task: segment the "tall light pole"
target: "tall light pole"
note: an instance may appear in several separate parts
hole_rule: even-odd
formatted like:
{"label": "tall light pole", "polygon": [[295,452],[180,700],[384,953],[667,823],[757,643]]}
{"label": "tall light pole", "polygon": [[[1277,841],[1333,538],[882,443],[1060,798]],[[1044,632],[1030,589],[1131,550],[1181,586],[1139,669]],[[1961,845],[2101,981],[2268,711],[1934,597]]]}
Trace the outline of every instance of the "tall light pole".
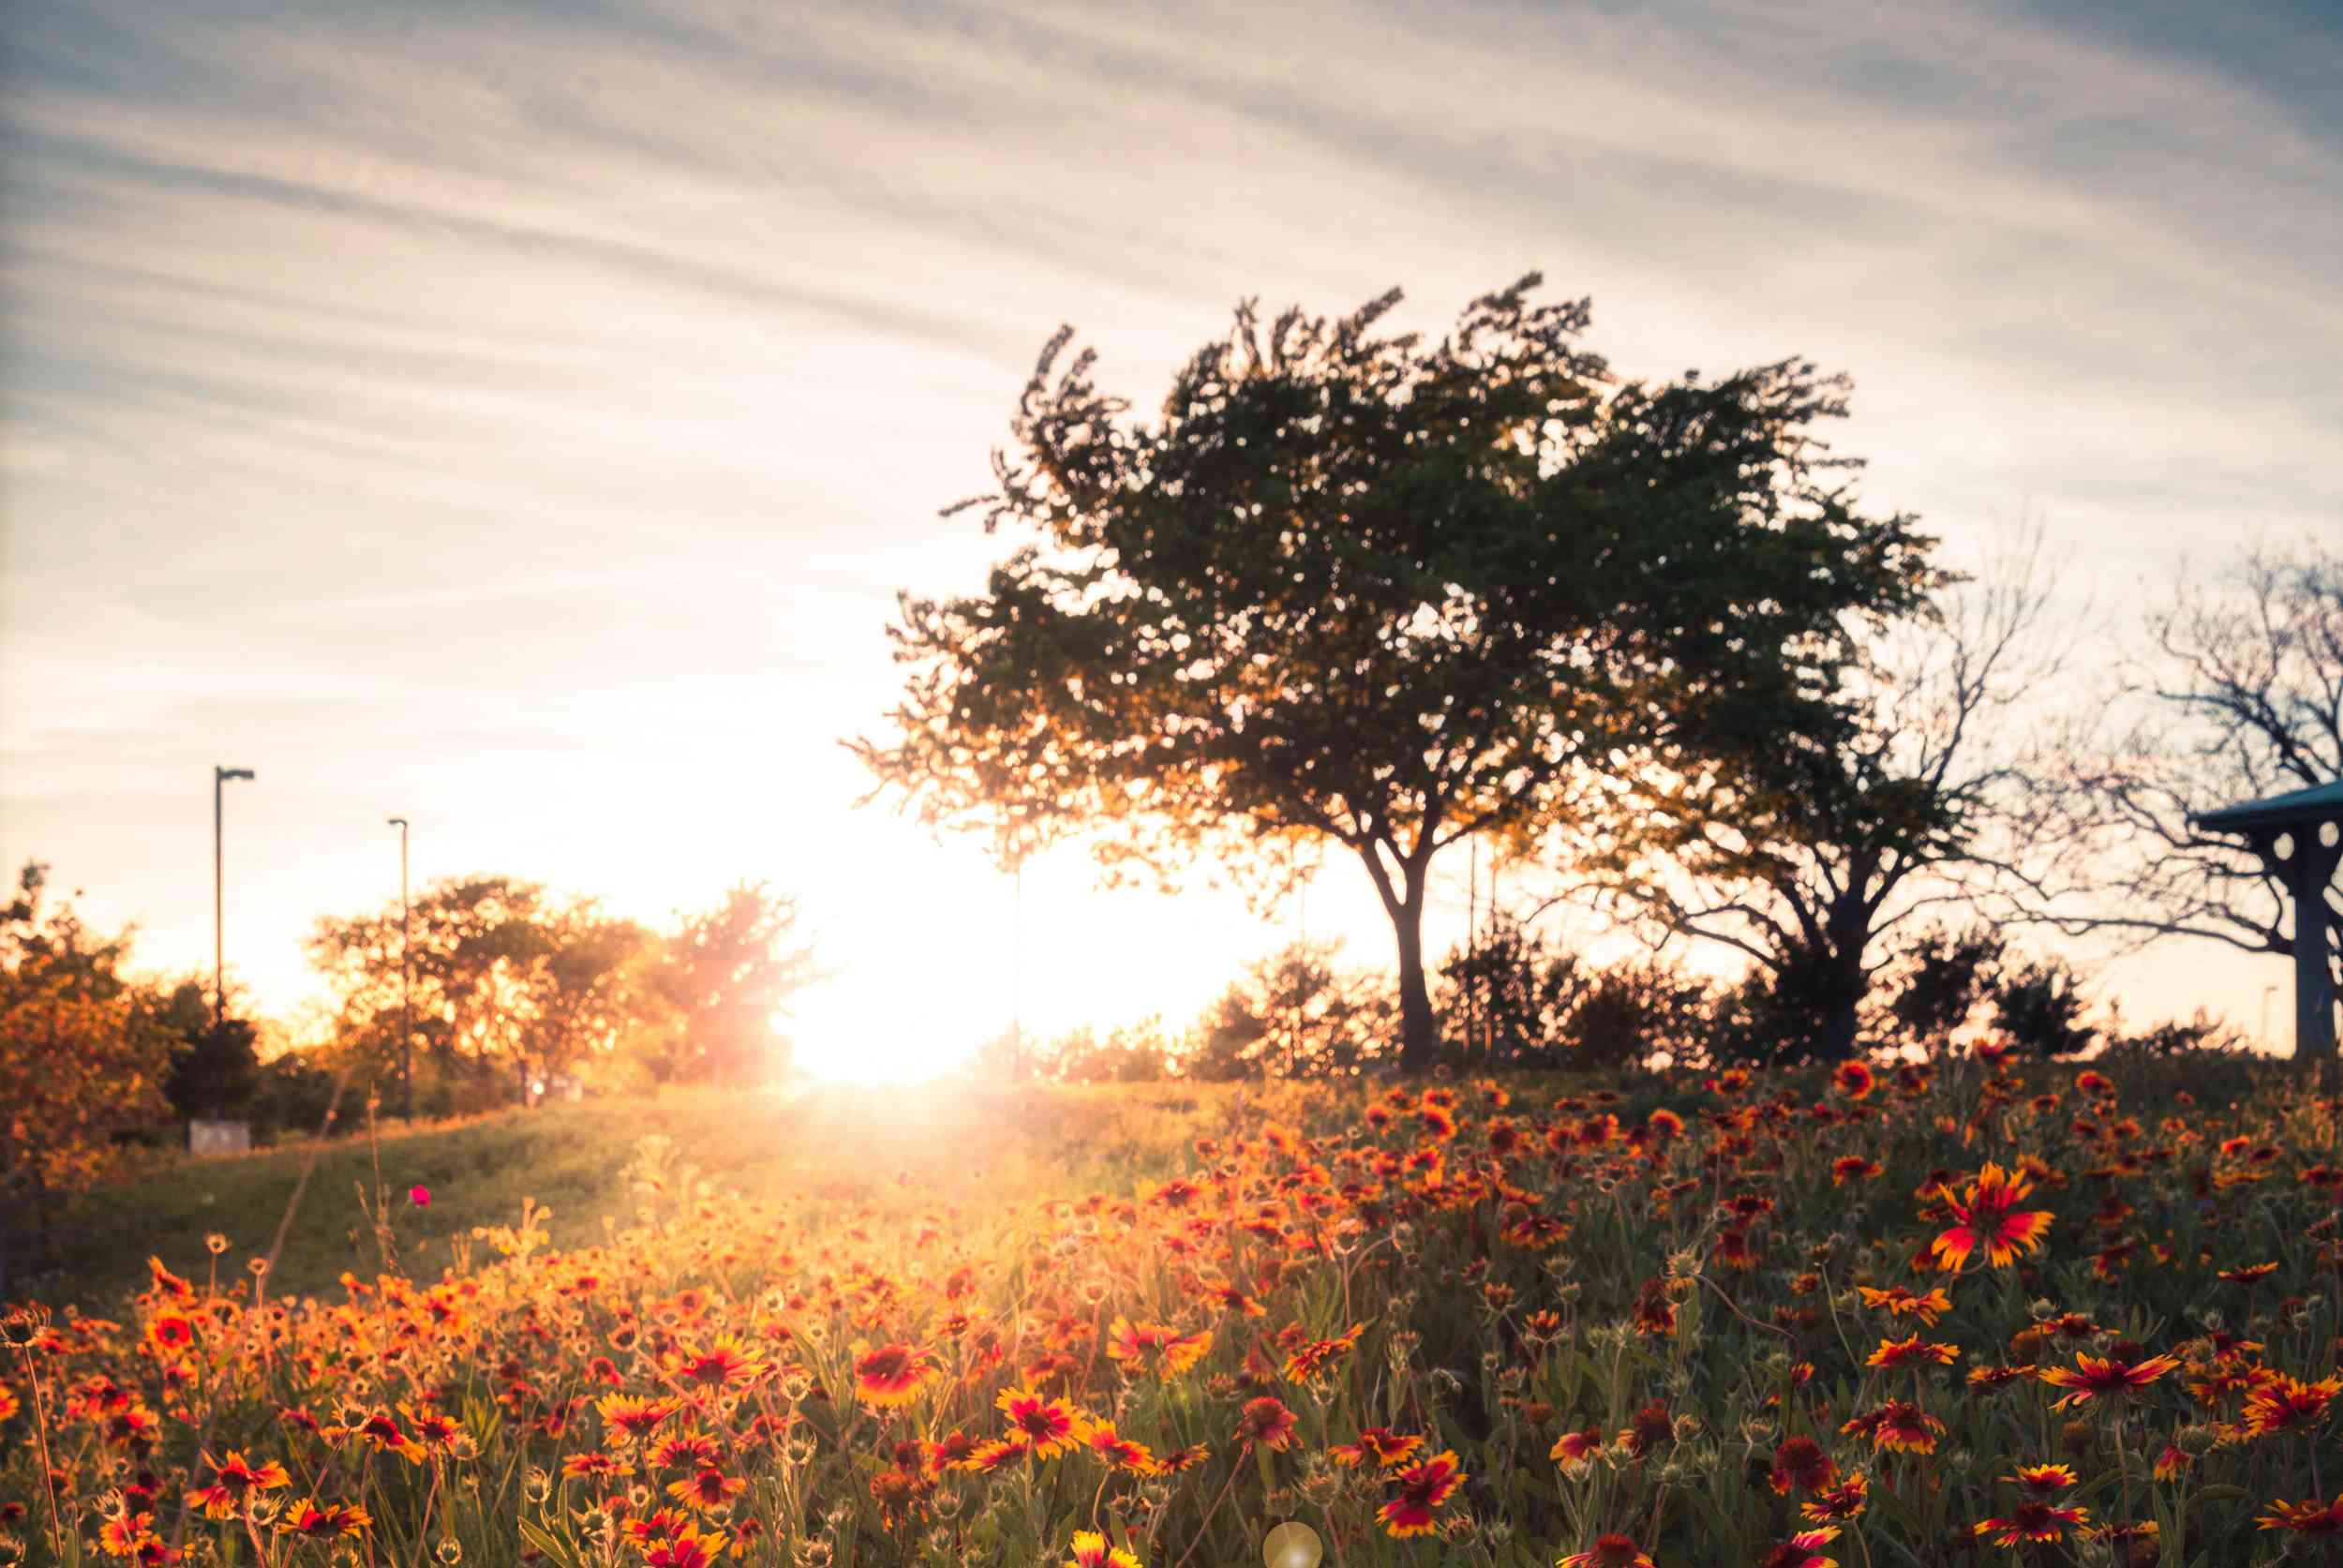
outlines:
{"label": "tall light pole", "polygon": [[2278,987],[2274,983],[2264,987],[2261,993],[2261,1023],[2259,1034],[2261,1044],[2266,1052],[2270,1047],[2269,1017],[2271,997]]}
{"label": "tall light pole", "polygon": [[400,829],[400,850],[402,920],[402,1005],[401,1008],[402,1085],[403,1113],[410,1123],[415,1113],[411,1071],[411,908],[409,892],[409,820],[400,816],[388,818],[388,824]]}
{"label": "tall light pole", "polygon": [[232,780],[251,781],[256,777],[252,769],[221,768],[215,766],[215,912],[216,944],[215,1030],[224,1025],[224,913],[223,798],[224,783]]}
{"label": "tall light pole", "polygon": [[1020,1072],[1023,1069],[1022,1018],[1022,853],[1021,849],[1012,864],[1013,889],[1011,992],[1012,1006],[1011,1058]]}

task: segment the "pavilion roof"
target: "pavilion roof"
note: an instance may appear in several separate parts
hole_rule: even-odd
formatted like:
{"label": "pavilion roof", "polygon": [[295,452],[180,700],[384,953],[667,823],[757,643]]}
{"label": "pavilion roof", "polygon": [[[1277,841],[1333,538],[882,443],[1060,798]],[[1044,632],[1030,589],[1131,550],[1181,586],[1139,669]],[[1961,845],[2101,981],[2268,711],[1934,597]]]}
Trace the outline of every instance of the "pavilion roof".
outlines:
{"label": "pavilion roof", "polygon": [[2192,819],[2197,827],[2218,832],[2252,832],[2343,820],[2343,780],[2284,793],[2203,814]]}

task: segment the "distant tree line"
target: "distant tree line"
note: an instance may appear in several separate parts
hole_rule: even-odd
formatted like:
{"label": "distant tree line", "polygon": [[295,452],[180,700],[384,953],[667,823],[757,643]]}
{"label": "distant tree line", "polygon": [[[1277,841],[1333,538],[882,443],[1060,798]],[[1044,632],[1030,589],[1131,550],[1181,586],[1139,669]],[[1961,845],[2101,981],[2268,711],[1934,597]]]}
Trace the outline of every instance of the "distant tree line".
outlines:
{"label": "distant tree line", "polygon": [[796,938],[796,904],[758,885],[737,886],[712,909],[683,916],[666,932],[609,915],[592,899],[551,895],[542,886],[505,875],[448,878],[420,890],[406,913],[395,903],[362,916],[321,919],[309,939],[309,953],[336,997],[332,1047],[320,1057],[347,1067],[394,1104],[394,1089],[411,1058],[420,1114],[438,1115],[533,1102],[556,1088],[638,1088],[671,1083],[759,1083],[787,1073],[788,1046],[778,1022],[790,995],[818,977],[813,951]]}
{"label": "distant tree line", "polygon": [[[1635,1070],[1768,1065],[1803,1059],[1783,1044],[1811,1035],[1811,1018],[1780,993],[1771,971],[1754,967],[1736,981],[1694,974],[1672,957],[1641,952],[1593,964],[1501,915],[1473,940],[1452,949],[1437,966],[1433,997],[1449,1031],[1443,1060],[1457,1070]],[[1044,1039],[1004,1035],[986,1045],[974,1070],[991,1079],[1116,1083],[1175,1077],[1210,1081],[1354,1077],[1398,1068],[1402,1057],[1390,974],[1339,965],[1336,943],[1298,943],[1250,964],[1198,1019],[1176,1030],[1156,1017],[1102,1033],[1087,1026]],[[1858,1025],[1867,1046],[1929,1055],[1986,1038],[2029,1056],[2050,1060],[2095,1051],[2119,1057],[2241,1053],[2248,1043],[2240,1032],[2205,1016],[2135,1030],[2115,1008],[2096,1008],[2082,972],[2064,960],[2018,953],[2001,930],[1982,922],[1964,928],[1927,927],[1901,945],[1866,993]]]}
{"label": "distant tree line", "polygon": [[289,1131],[348,1131],[370,1098],[396,1112],[410,1042],[419,1114],[442,1115],[530,1102],[558,1083],[620,1089],[678,1082],[754,1083],[787,1071],[787,1043],[775,1023],[790,994],[816,977],[811,949],[796,940],[796,906],[760,886],[736,887],[714,908],[682,916],[665,932],[605,916],[590,900],[555,898],[537,885],[501,876],[454,878],[422,889],[407,921],[398,907],[319,922],[309,950],[334,989],[336,1007],[327,1038],[263,1055],[262,1029],[232,989],[219,1018],[207,978],[135,976],[127,970],[130,934],[98,935],[49,890],[46,866],[31,863],[0,913],[0,1300],[9,1266],[39,1252],[42,1237],[74,1203],[138,1150],[170,1143],[188,1118],[243,1118],[261,1142]]}

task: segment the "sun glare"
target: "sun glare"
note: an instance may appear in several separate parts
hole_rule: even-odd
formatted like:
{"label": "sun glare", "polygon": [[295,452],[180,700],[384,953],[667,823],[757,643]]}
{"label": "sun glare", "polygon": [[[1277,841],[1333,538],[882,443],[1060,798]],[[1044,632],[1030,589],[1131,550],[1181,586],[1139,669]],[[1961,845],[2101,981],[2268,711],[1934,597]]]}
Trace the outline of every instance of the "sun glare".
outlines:
{"label": "sun glare", "polygon": [[890,1016],[816,1001],[811,991],[799,1005],[774,1019],[776,1036],[789,1042],[790,1075],[820,1082],[873,1087],[918,1085],[949,1075],[972,1060],[984,1033],[963,1014],[956,1020],[939,1015],[941,1007],[901,1007]]}

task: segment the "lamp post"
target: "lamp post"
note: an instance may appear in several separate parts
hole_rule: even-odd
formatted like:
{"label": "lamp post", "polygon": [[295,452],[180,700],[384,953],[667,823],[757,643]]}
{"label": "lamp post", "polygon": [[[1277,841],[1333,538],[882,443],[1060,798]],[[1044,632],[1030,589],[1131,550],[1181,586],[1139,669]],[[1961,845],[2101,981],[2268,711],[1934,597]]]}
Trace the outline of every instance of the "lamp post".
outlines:
{"label": "lamp post", "polygon": [[1022,1027],[1022,850],[1012,863],[1013,891],[1011,988],[1012,1013],[1011,1043],[1011,1059],[1019,1072],[1023,1071],[1024,1058]]}
{"label": "lamp post", "polygon": [[215,1030],[224,1025],[224,916],[223,795],[225,783],[233,780],[252,781],[256,776],[251,769],[225,768],[215,766],[215,913],[216,945]]}
{"label": "lamp post", "polygon": [[411,1073],[411,908],[409,891],[409,821],[401,815],[386,819],[400,829],[400,874],[402,914],[402,936],[401,1072],[403,1113],[410,1123],[415,1113]]}

